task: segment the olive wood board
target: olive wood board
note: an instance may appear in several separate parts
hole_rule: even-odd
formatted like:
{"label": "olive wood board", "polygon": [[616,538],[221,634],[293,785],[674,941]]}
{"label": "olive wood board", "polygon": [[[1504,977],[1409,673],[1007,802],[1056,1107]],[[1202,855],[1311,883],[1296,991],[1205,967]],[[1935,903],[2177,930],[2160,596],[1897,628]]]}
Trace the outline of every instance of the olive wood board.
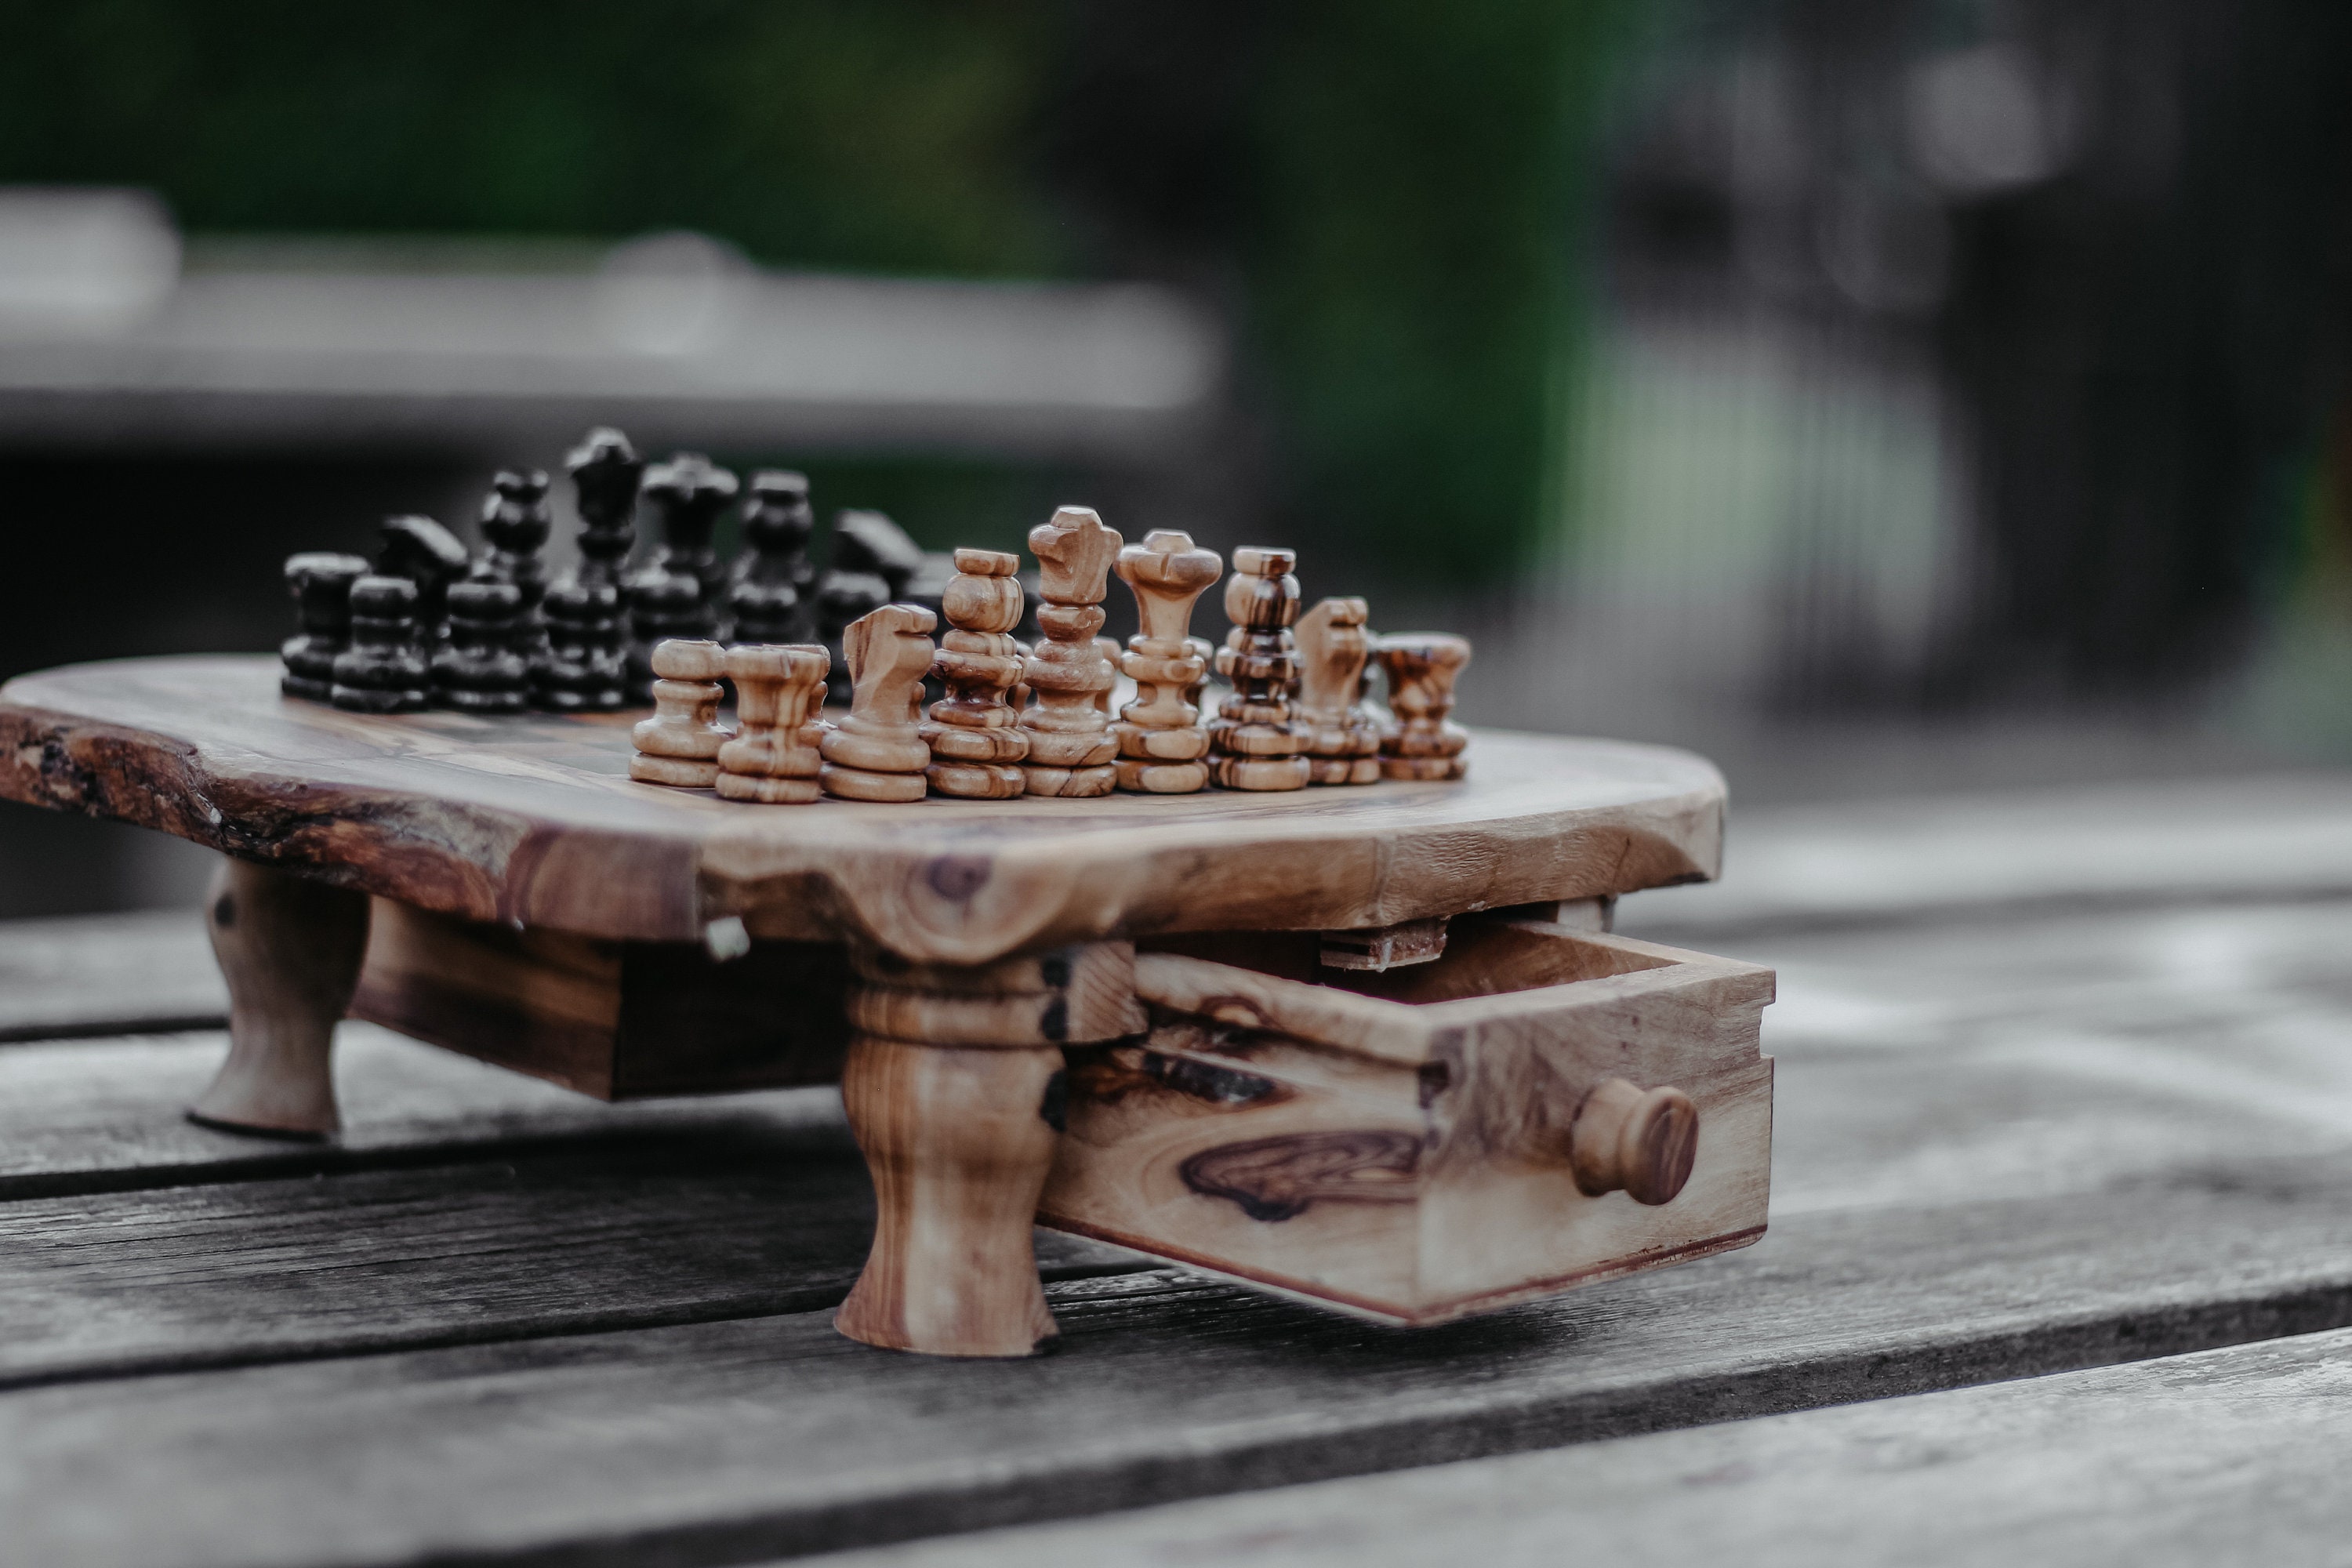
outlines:
{"label": "olive wood board", "polygon": [[1228,1568],[1361,1568],[1470,1562],[1496,1568],[1551,1568],[1570,1558],[1639,1567],[1738,1563],[1749,1568],[1943,1568],[2032,1563],[2201,1568],[2217,1563],[2341,1563],[2352,1531],[2345,1405],[2352,1388],[2352,1331],[2335,1331],[2030,1379],[1606,1441],[1591,1445],[1168,1505],[1106,1519],[1009,1530],[823,1558],[824,1568],[949,1568],[1018,1563],[1025,1568],[1118,1568],[1118,1564],[1219,1564]]}
{"label": "olive wood board", "polygon": [[1610,895],[1714,876],[1720,854],[1724,782],[1705,760],[1664,747],[1490,731],[1476,736],[1465,782],[1187,795],[756,806],[627,780],[627,717],[360,716],[278,695],[276,661],[250,655],[119,660],[24,675],[0,689],[0,797],[128,820],[438,912],[625,940],[700,941],[713,921],[738,917],[755,938],[867,941],[911,960],[976,965],[1022,949],[1108,936],[1179,931],[1360,929],[1475,910]]}

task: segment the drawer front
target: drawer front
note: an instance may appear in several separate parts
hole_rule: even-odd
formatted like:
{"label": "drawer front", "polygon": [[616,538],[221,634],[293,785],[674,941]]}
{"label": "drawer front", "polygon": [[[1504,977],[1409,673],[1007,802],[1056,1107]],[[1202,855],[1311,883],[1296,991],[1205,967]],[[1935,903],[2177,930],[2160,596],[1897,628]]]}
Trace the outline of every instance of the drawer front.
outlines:
{"label": "drawer front", "polygon": [[1430,1322],[1754,1241],[1765,1225],[1769,1168],[1772,1064],[1759,1052],[1759,1014],[1772,994],[1769,970],[1534,921],[1465,921],[1438,963],[1324,985],[1173,954],[1139,954],[1137,983],[1152,1019],[1145,1039],[1072,1053],[1066,1133],[1041,1208],[1041,1221],[1391,1321]]}

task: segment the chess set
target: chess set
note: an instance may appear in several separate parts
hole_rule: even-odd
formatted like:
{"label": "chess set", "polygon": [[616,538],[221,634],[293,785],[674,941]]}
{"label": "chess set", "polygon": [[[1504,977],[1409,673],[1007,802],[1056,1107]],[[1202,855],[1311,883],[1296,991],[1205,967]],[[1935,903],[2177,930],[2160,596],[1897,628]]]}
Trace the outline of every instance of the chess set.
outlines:
{"label": "chess set", "polygon": [[[1065,507],[1028,536],[1037,567],[988,549],[929,555],[878,512],[841,513],[821,573],[806,481],[780,470],[737,477],[690,454],[646,468],[618,432],[595,430],[569,458],[581,522],[577,566],[550,583],[547,477],[500,473],[485,505],[479,556],[429,519],[392,519],[376,558],[306,552],[286,564],[301,626],[279,654],[122,659],[32,673],[0,686],[0,798],[142,824],[223,852],[205,918],[232,998],[227,1057],[189,1116],[246,1136],[335,1137],[334,1030],[348,1016],[604,1100],[833,1083],[875,1181],[875,1242],[835,1326],[864,1343],[942,1356],[1027,1356],[1055,1337],[1031,1243],[1043,1224],[1391,1326],[1436,1323],[1753,1243],[1768,1218],[1774,1064],[1759,1049],[1769,970],[1613,934],[1617,896],[1717,874],[1726,788],[1706,760],[1664,746],[1460,728],[1449,716],[1469,643],[1444,634],[1375,635],[1361,599],[1303,600],[1290,551],[1237,548],[1230,564],[1173,531],[1129,544],[1091,510]],[[1139,629],[1123,648],[1101,636],[1112,574],[1135,595]],[[1191,631],[1196,603],[1222,579],[1231,630],[1214,649]],[[740,500],[740,554],[722,562],[712,542]]]}
{"label": "chess set", "polygon": [[[475,715],[605,712],[650,703],[655,714],[635,726],[631,779],[760,805],[1098,795],[1193,794],[1210,786],[1255,793],[1465,777],[1467,733],[1448,719],[1470,644],[1447,634],[1373,635],[1363,599],[1327,597],[1304,615],[1292,551],[1237,549],[1224,602],[1234,627],[1220,648],[1190,635],[1194,605],[1224,574],[1224,562],[1179,531],[1156,531],[1129,546],[1090,509],[1066,506],[1030,533],[1038,603],[1030,605],[1013,553],[959,548],[940,565],[882,513],[847,510],[835,521],[834,562],[820,579],[808,559],[815,521],[803,475],[763,469],[749,484],[697,453],[647,468],[620,431],[596,428],[567,459],[582,521],[577,571],[550,585],[541,556],[553,528],[544,472],[499,472],[482,510],[480,557],[431,518],[389,519],[378,558],[303,552],[285,563],[302,627],[282,648],[284,694],[366,714],[402,714],[439,707]],[[1108,577],[1114,572],[1135,593],[1140,628],[1125,649],[1101,636]],[[723,563],[712,541],[739,489],[746,489],[740,557]],[[660,521],[659,539],[631,566],[640,499]],[[1385,676],[1391,715],[1376,720],[1362,696],[1373,662]],[[1211,667],[1231,686],[1212,720],[1201,709]],[[1112,715],[1119,674],[1136,693]],[[719,720],[731,684],[738,726]],[[849,708],[837,723],[821,717],[827,701]]]}

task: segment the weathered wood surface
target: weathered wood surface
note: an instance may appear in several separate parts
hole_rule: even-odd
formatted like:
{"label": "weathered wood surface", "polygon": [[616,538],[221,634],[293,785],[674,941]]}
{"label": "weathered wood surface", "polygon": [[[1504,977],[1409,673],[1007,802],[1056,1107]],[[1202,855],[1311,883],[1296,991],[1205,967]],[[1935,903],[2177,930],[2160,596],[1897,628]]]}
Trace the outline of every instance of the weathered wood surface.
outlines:
{"label": "weathered wood surface", "polygon": [[874,1354],[807,1313],[0,1393],[0,1497],[28,1561],[89,1563],[374,1563],[442,1555],[471,1561],[738,1561],[1496,1453],[2164,1354],[2352,1323],[2352,1163],[2218,1170],[2200,1187],[2183,1183],[2077,1200],[1808,1216],[1776,1231],[1774,1245],[1444,1330],[1384,1331],[1158,1270],[1053,1287],[1062,1349],[1039,1362],[964,1363]]}
{"label": "weathered wood surface", "polygon": [[[16,1202],[0,1206],[0,1386],[593,1331],[666,1323],[817,1312],[842,1301],[864,1260],[874,1221],[871,1193],[856,1150],[829,1124],[779,1131],[690,1129],[596,1148],[446,1165],[349,1171],[332,1180],[266,1180]],[[1039,1233],[1039,1262],[1048,1280],[1140,1269],[1146,1261],[1078,1238]]]}
{"label": "weathered wood surface", "polygon": [[783,1090],[730,1097],[608,1105],[392,1035],[373,1026],[348,1021],[337,1030],[337,1077],[348,1103],[343,1131],[331,1144],[296,1144],[239,1136],[191,1124],[181,1114],[215,1072],[228,1047],[224,1032],[19,1044],[0,1048],[0,1200],[494,1158],[505,1153],[599,1143],[620,1148],[644,1137],[730,1139],[789,1134],[812,1126],[840,1127],[839,1097],[832,1089]]}
{"label": "weathered wood surface", "polygon": [[2194,1568],[2222,1563],[2332,1563],[2345,1560],[2352,1510],[2344,1484],[2352,1334],[2339,1331],[2042,1378],[1153,1509],[1108,1520],[1013,1530],[825,1558],[828,1568],[937,1568],[1018,1563],[1028,1568],[1176,1563],[1349,1568],[1454,1563],[1548,1568],[1568,1560],[1628,1564],[1880,1565],[1933,1568],[2027,1563]]}
{"label": "weathered wood surface", "polygon": [[[2010,1495],[2040,1417],[2023,1417],[1942,1467],[1932,1400],[1881,1399],[2004,1379],[2178,1354],[2352,1323],[2352,907],[2290,881],[2286,899],[2092,913],[2013,900],[1861,930],[1757,922],[1717,950],[1782,972],[1764,1044],[1780,1061],[1773,1229],[1758,1247],[1437,1331],[1381,1331],[1157,1268],[1050,1283],[1061,1349],[1025,1363],[947,1363],[879,1353],[840,1340],[815,1302],[846,1284],[837,1222],[864,1199],[825,1090],[608,1108],[349,1024],[339,1032],[349,1123],[342,1147],[265,1149],[177,1123],[172,1113],[219,1059],[219,1035],[0,1047],[0,1334],[19,1385],[0,1392],[0,1507],[15,1559],[32,1563],[733,1563],[1575,1443],[1548,1476],[1648,1443],[1730,1440],[1725,1421],[1870,1398],[1802,1421],[1882,1421],[1790,1485],[1813,1505],[1779,1511],[1769,1458],[1686,1466],[1706,1487],[1622,1488],[1624,1511],[1586,1510],[1664,1561],[1796,1560],[1843,1519],[1899,1521],[1893,1499]],[[2084,1556],[2128,1534],[2133,1495],[2092,1484],[2200,1437],[2201,1406],[2144,1401],[2090,1435],[2049,1556]],[[2282,1506],[2261,1469],[2305,1463],[2263,1452],[2234,1472],[2219,1460],[2179,1494],[2252,1541]],[[1720,1498],[1757,1539],[1691,1523],[1691,1500]]]}
{"label": "weathered wood surface", "polygon": [[273,659],[217,657],[120,661],[23,676],[0,690],[0,798],[121,817],[251,858],[317,868],[337,881],[442,912],[628,939],[700,941],[709,921],[735,914],[754,936],[812,941],[858,935],[913,959],[971,964],[1050,942],[1176,930],[1356,929],[1475,909],[1622,892],[1713,875],[1719,852],[1724,784],[1704,760],[1666,748],[1494,732],[1480,736],[1467,782],[1294,794],[923,801],[908,806],[830,801],[803,811],[721,802],[714,794],[632,784],[623,718],[363,716],[279,698]]}
{"label": "weathered wood surface", "polygon": [[187,910],[8,922],[0,943],[0,1042],[216,1026],[226,1022],[227,990],[210,948],[200,912]]}

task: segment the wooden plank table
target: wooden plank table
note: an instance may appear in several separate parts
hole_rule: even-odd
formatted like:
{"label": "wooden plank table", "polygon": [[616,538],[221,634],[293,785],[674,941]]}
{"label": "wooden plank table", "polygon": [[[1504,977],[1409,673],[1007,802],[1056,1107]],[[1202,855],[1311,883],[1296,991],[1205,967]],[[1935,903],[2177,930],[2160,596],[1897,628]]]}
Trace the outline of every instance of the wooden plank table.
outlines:
{"label": "wooden plank table", "polygon": [[[0,1503],[13,1564],[729,1563],[852,1548],[914,1561],[1540,1561],[1597,1547],[1634,1562],[2104,1560],[2325,1559],[2347,1536],[2340,1395],[2351,1374],[2352,906],[2283,851],[2278,884],[2053,898],[2039,856],[2004,880],[1995,846],[1957,905],[1913,898],[1900,921],[1858,892],[1846,917],[1809,893],[1792,916],[1675,912],[1681,892],[1643,895],[1622,909],[1782,973],[1767,1042],[1781,1062],[1773,1230],[1757,1247],[1432,1331],[1341,1321],[1069,1237],[1039,1238],[1063,1346],[1027,1364],[877,1357],[826,1328],[864,1254],[866,1188],[828,1089],[600,1106],[356,1023],[341,1031],[352,1115],[340,1145],[262,1145],[175,1120],[224,1050],[218,1028],[183,1029],[196,921],[43,925],[37,984],[57,1037],[0,1046]],[[80,993],[92,1020],[136,1019],[151,975],[158,1033],[87,1036],[56,997]],[[2148,808],[2148,853],[2193,836],[2221,786],[2204,784],[2174,821]],[[1909,807],[1914,833],[1932,841],[1939,807]]]}

